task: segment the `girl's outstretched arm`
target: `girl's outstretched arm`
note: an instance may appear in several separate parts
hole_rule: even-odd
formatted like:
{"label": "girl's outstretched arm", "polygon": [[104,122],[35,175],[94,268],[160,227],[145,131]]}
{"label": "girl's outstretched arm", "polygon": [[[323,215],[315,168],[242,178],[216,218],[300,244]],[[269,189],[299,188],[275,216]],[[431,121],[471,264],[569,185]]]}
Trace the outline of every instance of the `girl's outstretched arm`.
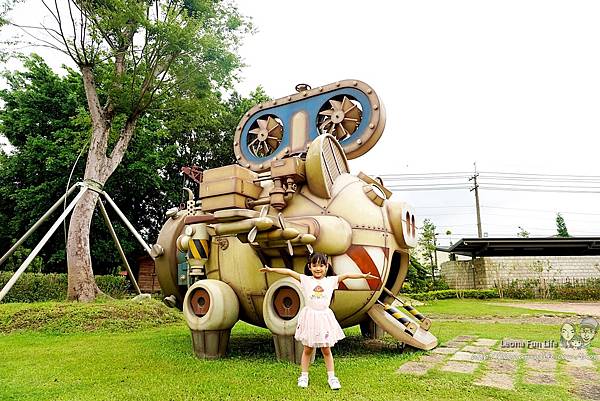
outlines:
{"label": "girl's outstretched arm", "polygon": [[284,268],[272,268],[268,266],[265,265],[264,267],[259,270],[259,271],[264,272],[273,272],[279,274],[290,276],[299,281],[300,281],[300,274],[290,269]]}
{"label": "girl's outstretched arm", "polygon": [[371,279],[378,279],[378,277],[373,275],[369,273],[346,273],[337,276],[338,280],[338,283],[344,280],[349,278],[352,279],[358,278]]}

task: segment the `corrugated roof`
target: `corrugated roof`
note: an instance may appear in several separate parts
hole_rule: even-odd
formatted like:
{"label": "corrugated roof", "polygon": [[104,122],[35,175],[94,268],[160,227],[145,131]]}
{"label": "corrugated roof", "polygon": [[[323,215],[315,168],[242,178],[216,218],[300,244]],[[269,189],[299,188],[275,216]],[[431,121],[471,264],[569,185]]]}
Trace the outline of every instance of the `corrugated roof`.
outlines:
{"label": "corrugated roof", "polygon": [[551,237],[549,238],[463,238],[448,248],[438,247],[437,250],[472,257],[495,256],[575,256],[600,255],[600,237],[571,237],[567,238],[557,237]]}

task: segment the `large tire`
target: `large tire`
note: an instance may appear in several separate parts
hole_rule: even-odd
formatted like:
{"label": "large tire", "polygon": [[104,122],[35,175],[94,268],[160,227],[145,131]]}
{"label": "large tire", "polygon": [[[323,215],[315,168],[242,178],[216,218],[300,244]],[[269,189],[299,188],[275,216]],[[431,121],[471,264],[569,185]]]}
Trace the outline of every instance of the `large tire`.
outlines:
{"label": "large tire", "polygon": [[291,278],[287,277],[277,281],[269,287],[265,295],[263,306],[263,315],[266,326],[273,334],[277,335],[294,336],[298,320],[300,310],[305,306],[305,302],[299,282]]}
{"label": "large tire", "polygon": [[239,301],[233,289],[227,284],[217,280],[208,279],[198,281],[189,288],[185,296],[183,304],[183,313],[186,321],[191,330],[196,331],[227,330],[231,328],[238,321],[239,311]]}

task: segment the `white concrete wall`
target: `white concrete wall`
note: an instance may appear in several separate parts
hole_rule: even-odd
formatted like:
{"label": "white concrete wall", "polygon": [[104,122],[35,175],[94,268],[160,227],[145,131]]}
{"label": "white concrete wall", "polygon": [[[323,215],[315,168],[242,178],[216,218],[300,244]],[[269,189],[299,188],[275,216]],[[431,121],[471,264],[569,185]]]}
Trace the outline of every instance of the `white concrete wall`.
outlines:
{"label": "white concrete wall", "polygon": [[441,264],[441,274],[451,288],[475,288],[482,289],[495,287],[496,283],[506,283],[518,280],[538,279],[548,281],[564,282],[565,280],[595,278],[600,278],[600,256],[570,256],[568,257],[495,257],[477,258],[473,261],[451,261]]}

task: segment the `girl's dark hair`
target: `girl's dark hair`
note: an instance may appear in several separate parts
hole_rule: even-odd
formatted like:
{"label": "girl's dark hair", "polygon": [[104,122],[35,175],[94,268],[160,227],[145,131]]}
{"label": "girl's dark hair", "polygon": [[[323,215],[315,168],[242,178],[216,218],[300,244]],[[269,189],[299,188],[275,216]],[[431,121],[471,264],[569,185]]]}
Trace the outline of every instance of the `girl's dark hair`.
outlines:
{"label": "girl's dark hair", "polygon": [[328,256],[326,254],[318,252],[309,255],[306,266],[305,264],[304,274],[308,276],[312,276],[312,273],[310,269],[310,264],[322,264],[327,265],[328,269],[327,268],[326,276],[331,276],[335,275],[333,271],[332,267],[328,260]]}

